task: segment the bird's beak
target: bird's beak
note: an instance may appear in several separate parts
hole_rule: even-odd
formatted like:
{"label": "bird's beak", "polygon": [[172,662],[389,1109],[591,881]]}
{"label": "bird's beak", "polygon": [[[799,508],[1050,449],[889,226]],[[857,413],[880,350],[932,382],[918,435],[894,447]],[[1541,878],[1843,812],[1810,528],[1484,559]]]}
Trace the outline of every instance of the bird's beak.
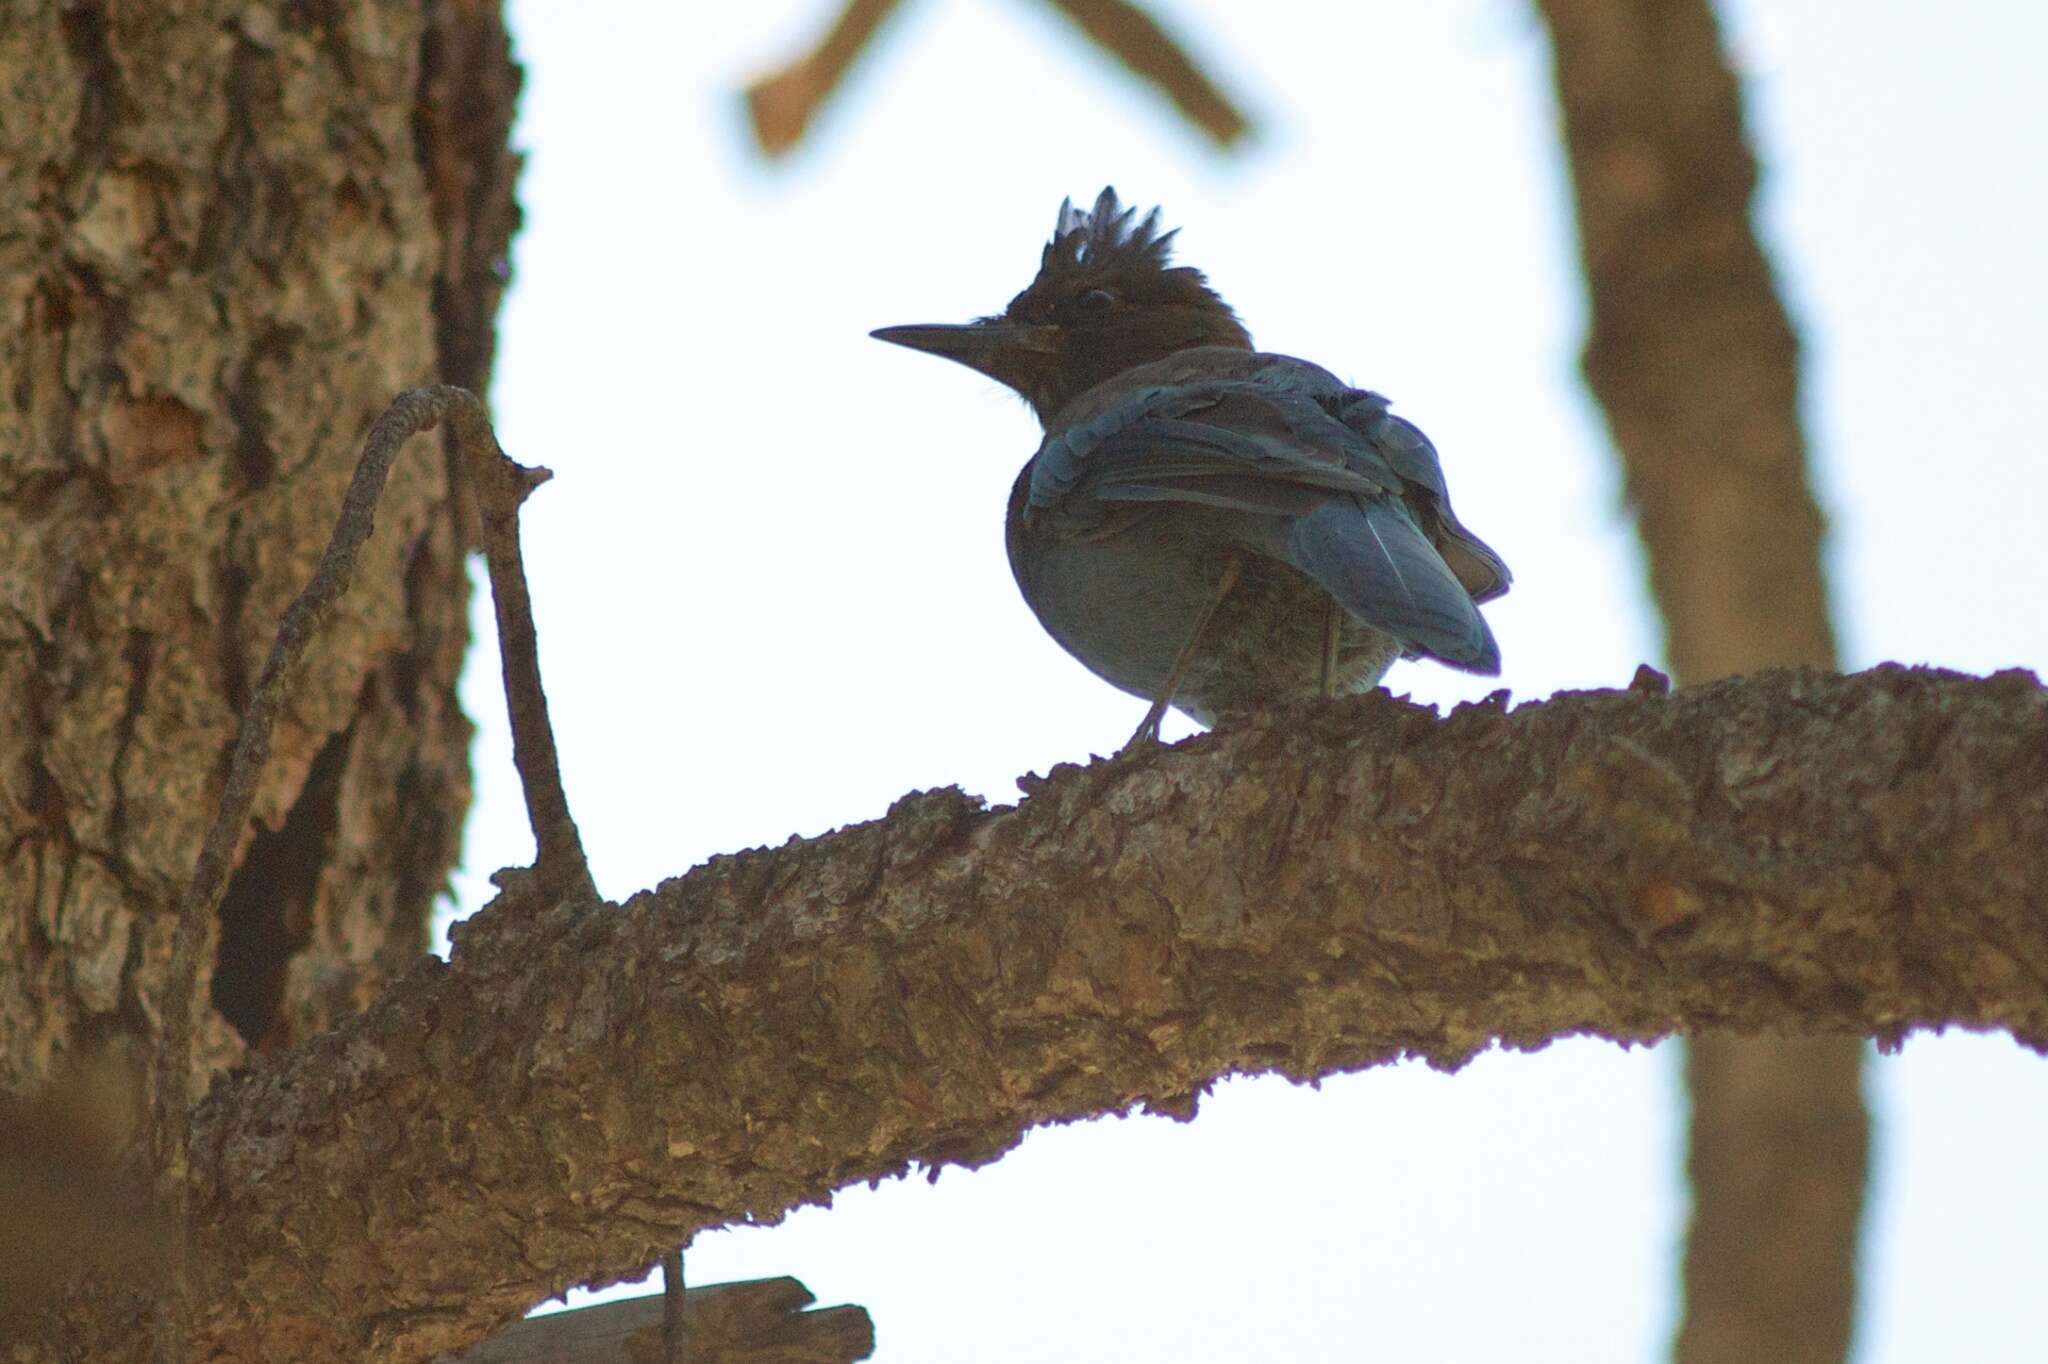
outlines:
{"label": "bird's beak", "polygon": [[1017,371],[1019,355],[1057,355],[1061,350],[1059,330],[1056,326],[1027,324],[993,319],[966,324],[921,324],[880,328],[869,334],[876,339],[949,359],[1005,382]]}

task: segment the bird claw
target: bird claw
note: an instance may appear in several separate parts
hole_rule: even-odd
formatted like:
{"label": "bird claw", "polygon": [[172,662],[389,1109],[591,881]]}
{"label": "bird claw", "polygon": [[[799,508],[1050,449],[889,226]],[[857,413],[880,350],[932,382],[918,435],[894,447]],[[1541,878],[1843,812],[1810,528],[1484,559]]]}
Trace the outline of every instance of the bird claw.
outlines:
{"label": "bird claw", "polygon": [[1118,749],[1116,756],[1120,757],[1139,752],[1149,748],[1162,746],[1163,742],[1159,734],[1160,722],[1158,717],[1148,715],[1123,746]]}

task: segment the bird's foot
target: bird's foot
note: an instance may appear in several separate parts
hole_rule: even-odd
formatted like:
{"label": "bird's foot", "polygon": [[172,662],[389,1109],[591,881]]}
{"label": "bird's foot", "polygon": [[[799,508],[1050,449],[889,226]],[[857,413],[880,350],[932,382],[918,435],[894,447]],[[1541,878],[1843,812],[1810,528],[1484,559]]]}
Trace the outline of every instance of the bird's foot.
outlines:
{"label": "bird's foot", "polygon": [[1141,723],[1122,747],[1116,752],[1118,757],[1137,753],[1161,745],[1160,728],[1168,703],[1162,698],[1150,707]]}

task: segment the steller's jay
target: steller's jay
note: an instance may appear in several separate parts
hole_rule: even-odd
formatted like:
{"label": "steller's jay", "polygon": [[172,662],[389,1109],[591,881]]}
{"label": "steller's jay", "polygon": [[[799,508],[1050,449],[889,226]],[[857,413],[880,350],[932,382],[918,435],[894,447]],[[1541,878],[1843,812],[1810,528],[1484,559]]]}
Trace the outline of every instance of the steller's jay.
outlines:
{"label": "steller's jay", "polygon": [[1168,265],[1172,232],[1160,233],[1157,209],[1141,220],[1106,187],[1089,211],[1063,203],[1036,279],[998,315],[963,324],[884,327],[872,336],[960,362],[1013,388],[1033,407],[1046,436],[1013,485],[1005,535],[1014,576],[1041,625],[1068,651],[1110,684],[1153,702],[1131,743],[1154,739],[1169,703],[1206,725],[1266,704],[1370,690],[1397,657],[1427,656],[1472,673],[1498,674],[1499,649],[1477,606],[1508,590],[1508,567],[1453,514],[1435,448],[1417,427],[1390,413],[1388,401],[1299,358],[1253,351],[1248,333],[1198,270]]}

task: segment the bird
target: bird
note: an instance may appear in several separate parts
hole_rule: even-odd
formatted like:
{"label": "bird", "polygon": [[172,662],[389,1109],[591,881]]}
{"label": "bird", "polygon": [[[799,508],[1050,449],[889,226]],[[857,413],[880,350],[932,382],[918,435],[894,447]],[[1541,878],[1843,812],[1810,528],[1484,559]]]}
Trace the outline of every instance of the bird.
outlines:
{"label": "bird", "polygon": [[1064,200],[1035,278],[1000,313],[961,323],[880,327],[873,338],[956,361],[1020,394],[1039,420],[1044,438],[1014,481],[1006,513],[1006,551],[1022,596],[1051,638],[1100,678],[1151,703],[1126,748],[1155,742],[1169,705],[1210,727],[1280,704],[1371,691],[1397,658],[1429,658],[1471,674],[1498,675],[1501,652],[1479,606],[1507,592],[1512,577],[1501,557],[1456,518],[1435,446],[1378,393],[1350,386],[1309,360],[1255,350],[1246,327],[1196,268],[1171,263],[1175,231],[1161,231],[1159,208],[1141,217],[1107,186],[1086,210]]}

